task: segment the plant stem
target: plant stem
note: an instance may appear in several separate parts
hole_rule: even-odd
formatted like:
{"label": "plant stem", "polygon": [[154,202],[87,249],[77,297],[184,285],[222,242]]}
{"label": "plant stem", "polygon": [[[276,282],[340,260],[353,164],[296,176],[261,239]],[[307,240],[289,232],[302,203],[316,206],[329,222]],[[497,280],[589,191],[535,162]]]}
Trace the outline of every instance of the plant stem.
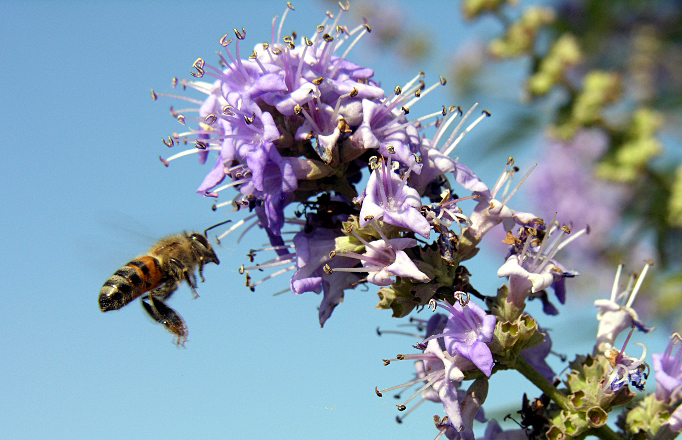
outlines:
{"label": "plant stem", "polygon": [[545,394],[548,396],[564,410],[571,411],[569,404],[568,398],[526,361],[522,356],[518,356],[514,368],[535,385]]}
{"label": "plant stem", "polygon": [[[521,356],[518,356],[514,368],[535,385],[545,394],[551,398],[559,407],[568,412],[576,412],[569,403],[568,398],[533,367]],[[623,439],[606,424],[598,428],[591,428],[585,433],[588,435],[593,435],[605,440],[621,440]]]}

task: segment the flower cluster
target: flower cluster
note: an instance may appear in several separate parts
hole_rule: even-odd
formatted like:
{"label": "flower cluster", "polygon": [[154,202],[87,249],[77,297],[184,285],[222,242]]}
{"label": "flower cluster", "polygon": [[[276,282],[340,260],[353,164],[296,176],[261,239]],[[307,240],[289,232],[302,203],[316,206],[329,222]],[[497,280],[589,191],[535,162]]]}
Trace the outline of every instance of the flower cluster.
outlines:
{"label": "flower cluster", "polygon": [[[246,32],[234,30],[235,40],[223,36],[219,67],[199,59],[193,64],[193,80],[174,80],[174,84],[206,94],[203,100],[184,98],[198,107],[173,113],[180,123],[193,126],[188,131],[170,136],[164,144],[192,143],[194,147],[162,160],[165,166],[175,159],[196,153],[203,164],[214,151],[216,161],[199,186],[197,193],[215,199],[214,210],[230,207],[238,219],[218,240],[243,227],[245,233],[255,226],[266,231],[270,246],[249,252],[250,266],[239,269],[251,289],[276,276],[289,273],[289,288],[294,294],[323,293],[318,319],[323,326],[347,291],[361,284],[378,286],[379,307],[400,318],[426,306],[447,311],[422,323],[427,335],[413,347],[419,351],[384,360],[386,365],[399,360],[415,360],[416,376],[405,384],[376,391],[377,395],[418,384],[421,388],[397,407],[402,412],[415,397],[441,403],[446,416],[434,418],[440,437],[474,440],[473,421],[485,421],[482,407],[488,394],[488,378],[500,370],[515,368],[544,392],[531,403],[524,395],[521,426],[525,429],[506,435],[495,421],[489,422],[486,439],[545,436],[558,439],[598,432],[608,439],[607,412],[634,399],[633,389],[642,391],[649,372],[644,356],[636,359],[624,353],[633,331],[620,351],[613,346],[624,329],[652,330],[640,321],[632,306],[649,266],[619,292],[620,266],[610,299],[597,301],[599,328],[593,355],[576,357],[562,383],[547,362],[552,342],[549,335],[525,310],[528,300],[539,298],[547,315],[559,314],[547,291],[550,287],[560,304],[566,303],[566,280],[579,274],[558,262],[557,252],[589,230],[573,231],[553,218],[549,221],[511,207],[512,199],[530,171],[515,185],[511,184],[519,169],[510,157],[498,180],[490,187],[450,155],[466,134],[491,113],[484,111],[474,117],[475,105],[466,112],[453,105],[415,119],[407,117],[421,98],[447,82],[442,78],[427,87],[422,72],[387,96],[373,76],[373,71],[347,60],[354,45],[372,29],[366,23],[351,29],[342,24],[347,4],[335,15],[330,13],[309,37],[282,34],[283,23],[293,7],[289,4],[279,23],[273,20],[271,41],[257,45],[246,59],[241,58]],[[497,276],[508,280],[494,295],[482,294],[471,284],[465,262],[477,255],[482,239],[494,228],[505,228],[508,253],[500,260]],[[659,424],[680,431],[680,349],[673,353],[678,336],[664,354],[654,358],[654,369],[661,378],[655,398],[671,415]],[[224,190],[235,188],[237,195],[223,202]],[[271,259],[254,263],[262,252],[273,252]],[[285,225],[295,228],[291,240],[282,232]],[[265,270],[273,271],[256,281],[251,274]],[[472,380],[466,391],[461,385]]]}

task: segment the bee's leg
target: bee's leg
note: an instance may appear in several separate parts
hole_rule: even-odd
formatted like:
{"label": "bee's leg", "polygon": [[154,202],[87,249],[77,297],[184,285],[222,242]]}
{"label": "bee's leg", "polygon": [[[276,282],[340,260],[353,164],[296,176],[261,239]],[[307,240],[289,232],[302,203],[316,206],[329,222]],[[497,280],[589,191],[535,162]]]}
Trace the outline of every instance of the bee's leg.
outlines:
{"label": "bee's leg", "polygon": [[176,344],[183,347],[187,339],[188,330],[183,319],[179,314],[169,307],[162,301],[155,299],[153,294],[145,295],[142,299],[142,305],[147,312],[153,319],[162,324],[172,333],[176,336]]}
{"label": "bee's leg", "polygon": [[203,268],[205,263],[202,259],[199,264],[198,270],[200,278],[202,283],[206,281],[205,280],[203,274]]}
{"label": "bee's leg", "polygon": [[196,290],[196,278],[193,273],[191,273],[183,263],[177,259],[172,258],[168,261],[173,267],[175,273],[181,272],[182,276],[177,277],[178,280],[184,278],[189,285],[193,293],[195,299],[199,296]]}

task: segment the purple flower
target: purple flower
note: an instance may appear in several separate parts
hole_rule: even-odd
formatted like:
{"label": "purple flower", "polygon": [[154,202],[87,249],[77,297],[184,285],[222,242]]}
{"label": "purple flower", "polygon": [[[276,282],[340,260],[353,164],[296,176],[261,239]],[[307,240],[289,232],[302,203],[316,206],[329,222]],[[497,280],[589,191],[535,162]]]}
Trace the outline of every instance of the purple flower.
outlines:
{"label": "purple flower", "polygon": [[417,240],[410,238],[399,238],[391,239],[385,238],[368,242],[362,239],[358,234],[353,235],[365,245],[365,254],[360,254],[353,252],[335,252],[337,256],[353,258],[362,261],[363,268],[342,268],[338,269],[327,268],[328,273],[339,271],[352,272],[368,272],[367,281],[379,286],[385,286],[393,284],[392,276],[408,277],[423,282],[429,282],[430,278],[420,271],[403,249],[416,246]]}
{"label": "purple flower", "polygon": [[360,226],[363,227],[369,224],[372,219],[381,220],[386,223],[413,231],[425,238],[429,238],[431,228],[428,221],[420,214],[421,202],[420,197],[416,190],[408,186],[406,179],[401,178],[391,170],[391,157],[386,162],[380,158],[368,181],[360,213]]}
{"label": "purple flower", "polygon": [[[664,353],[652,354],[652,365],[655,372],[656,385],[656,399],[667,404],[674,404],[682,395],[682,338],[678,333],[674,333]],[[679,407],[674,411],[678,412]]]}
{"label": "purple flower", "polygon": [[[566,277],[573,277],[577,273],[567,271],[553,258],[555,254],[570,242],[585,231],[580,231],[572,236],[570,240],[563,240],[570,230],[566,227],[558,228],[553,219],[549,224],[549,228],[544,234],[543,240],[539,244],[534,229],[522,228],[518,244],[513,246],[507,259],[498,271],[498,277],[509,277],[509,289],[507,302],[514,305],[520,309],[524,309],[525,299],[530,295],[539,296],[543,301],[544,311],[549,314],[554,314],[555,308],[549,303],[543,291],[549,287],[553,287],[557,297],[562,304],[565,302],[565,287],[564,282]],[[522,221],[534,223],[539,219],[520,219],[516,221]],[[553,233],[561,231],[558,237]]]}
{"label": "purple flower", "polygon": [[[459,355],[469,360],[487,376],[491,376],[493,365],[493,360],[491,351],[487,344],[492,340],[496,323],[496,317],[485,313],[481,307],[467,300],[456,302],[454,306],[445,301],[443,305],[432,300],[431,307],[442,307],[450,313],[445,329],[441,335],[433,336],[431,338],[443,337],[446,350],[450,353]],[[463,292],[456,292],[463,298]]]}
{"label": "purple flower", "polygon": [[634,277],[628,284],[627,288],[619,293],[618,290],[618,284],[623,265],[619,265],[614,281],[610,299],[606,300],[595,300],[594,305],[600,309],[597,316],[599,323],[595,348],[595,352],[605,352],[613,347],[615,340],[622,331],[634,327],[647,333],[653,330],[653,328],[646,327],[639,319],[635,310],[631,307],[635,299],[650,265],[648,261],[633,288]]}

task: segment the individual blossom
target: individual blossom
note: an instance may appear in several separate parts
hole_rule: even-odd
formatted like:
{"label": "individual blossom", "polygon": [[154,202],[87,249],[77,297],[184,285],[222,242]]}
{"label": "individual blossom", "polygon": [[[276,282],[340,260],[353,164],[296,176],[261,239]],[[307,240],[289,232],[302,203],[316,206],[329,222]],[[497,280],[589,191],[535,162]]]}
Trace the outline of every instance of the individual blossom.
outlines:
{"label": "individual blossom", "polygon": [[595,353],[603,353],[613,348],[616,339],[621,332],[627,329],[634,327],[648,334],[653,328],[647,327],[639,318],[632,306],[639,291],[651,263],[647,262],[639,277],[634,276],[630,278],[628,283],[625,289],[619,292],[619,281],[623,266],[622,264],[618,266],[612,289],[611,294],[609,299],[596,300],[593,304],[600,309],[597,316],[599,324],[596,343],[594,349]]}
{"label": "individual blossom", "polygon": [[469,301],[469,296],[461,292],[456,292],[456,296],[461,300],[452,305],[445,301],[442,304],[432,300],[430,307],[441,307],[449,312],[448,321],[442,334],[430,336],[431,340],[442,336],[446,350],[450,353],[457,354],[469,360],[487,376],[491,376],[493,365],[493,360],[491,351],[487,344],[492,340],[496,323],[496,317],[488,314],[478,305]]}
{"label": "individual blossom", "polygon": [[[533,295],[540,296],[545,305],[544,310],[553,314],[553,306],[548,308],[546,294],[541,295],[545,288],[553,287],[559,302],[563,304],[565,300],[565,278],[576,276],[575,272],[566,271],[554,258],[555,254],[578,236],[587,231],[582,230],[572,236],[570,240],[564,240],[565,236],[571,232],[569,227],[559,227],[554,224],[554,217],[550,223],[548,228],[543,234],[542,240],[538,240],[538,228],[545,229],[544,224],[533,218],[536,227],[525,227],[521,229],[520,238],[510,237],[512,246],[510,254],[505,262],[498,270],[498,277],[509,277],[509,292],[506,301],[522,311],[527,297]],[[518,222],[523,222],[523,218],[519,217]],[[557,231],[561,232],[556,236]]]}
{"label": "individual blossom", "polygon": [[417,233],[425,238],[429,238],[431,228],[428,222],[420,213],[421,201],[418,192],[409,186],[406,179],[399,176],[392,169],[392,162],[390,156],[386,161],[379,159],[370,164],[375,168],[369,179],[362,202],[362,207],[360,213],[360,226],[363,227],[370,223],[370,219],[380,219],[385,223],[400,227]]}
{"label": "individual blossom", "polygon": [[477,416],[480,412],[488,394],[488,380],[484,378],[479,378],[472,383],[465,395],[460,398],[460,407],[463,423],[463,427],[458,428],[450,422],[449,417],[439,420],[438,416],[434,416],[434,421],[440,432],[435,440],[439,439],[444,435],[450,440],[474,440],[473,423],[475,419],[478,420]]}
{"label": "individual blossom", "polygon": [[407,383],[403,384],[380,391],[376,389],[376,394],[380,397],[386,392],[423,382],[426,383],[409,398],[397,406],[400,411],[404,411],[408,403],[426,390],[432,389],[441,401],[452,426],[459,430],[464,428],[458,396],[458,388],[464,376],[459,366],[471,365],[467,360],[457,356],[453,356],[441,348],[437,339],[432,339],[419,347],[423,348],[423,353],[406,355],[399,355],[396,359],[384,360],[384,364],[388,365],[391,361],[402,360],[421,360],[423,364],[423,373],[415,379]]}
{"label": "individual blossom", "polygon": [[[409,402],[421,393],[429,400],[436,400],[436,395],[443,404],[448,419],[445,425],[441,424],[442,429],[446,430],[451,426],[456,432],[471,431],[466,438],[472,438],[471,424],[478,413],[480,405],[474,409],[471,402],[464,407],[460,402],[458,387],[463,378],[463,372],[479,368],[489,377],[492,369],[492,355],[485,343],[491,341],[496,320],[494,316],[486,315],[481,308],[467,300],[465,294],[459,292],[457,296],[464,305],[456,303],[454,307],[449,304],[439,306],[450,312],[442,333],[432,334],[415,347],[424,350],[421,354],[400,355],[394,360],[383,360],[387,366],[391,361],[412,359],[422,362],[417,364],[417,377],[408,383],[376,392],[380,397],[385,392],[425,382],[423,386],[402,404],[398,405],[399,410],[403,411]],[[485,386],[485,394],[479,389],[477,400],[481,405],[487,394],[487,380]],[[430,307],[435,310],[436,302],[432,301]],[[442,322],[440,317],[434,323],[434,332],[436,322]]]}
{"label": "individual blossom", "polygon": [[365,252],[361,254],[350,251],[341,252],[335,251],[332,255],[356,259],[362,263],[362,267],[332,269],[330,265],[325,267],[325,271],[330,274],[337,271],[348,272],[368,272],[367,281],[378,286],[387,286],[393,284],[392,276],[406,277],[423,282],[427,282],[431,279],[418,269],[416,265],[403,249],[417,246],[417,240],[408,237],[388,239],[374,219],[372,221],[376,230],[381,236],[380,240],[367,241],[354,231],[351,226],[350,232],[364,247]]}
{"label": "individual blossom", "polygon": [[607,350],[604,354],[609,361],[611,371],[603,389],[608,389],[616,394],[623,386],[631,385],[640,391],[644,391],[644,386],[649,373],[649,367],[644,360],[646,357],[646,347],[640,343],[634,343],[643,347],[643,352],[641,358],[636,358],[629,356],[625,353],[625,349],[634,330],[634,327],[628,335],[621,350],[613,349]]}
{"label": "individual blossom", "polygon": [[652,365],[655,372],[656,386],[655,398],[659,401],[669,406],[671,413],[668,423],[671,431],[678,433],[682,431],[682,407],[679,403],[682,396],[682,338],[678,333],[674,333],[664,353],[652,354]]}
{"label": "individual blossom", "polygon": [[[471,188],[479,201],[470,216],[468,225],[461,234],[461,251],[471,258],[476,252],[476,247],[486,233],[506,220],[512,219],[518,223],[524,223],[534,218],[532,214],[517,212],[506,206],[533,169],[532,168],[510,192],[509,185],[518,169],[514,164],[514,160],[510,157],[503,172],[491,190],[479,178],[465,167],[458,170],[458,181],[466,182],[465,188]],[[499,193],[501,200],[497,199]],[[505,188],[501,193],[502,188]]]}

